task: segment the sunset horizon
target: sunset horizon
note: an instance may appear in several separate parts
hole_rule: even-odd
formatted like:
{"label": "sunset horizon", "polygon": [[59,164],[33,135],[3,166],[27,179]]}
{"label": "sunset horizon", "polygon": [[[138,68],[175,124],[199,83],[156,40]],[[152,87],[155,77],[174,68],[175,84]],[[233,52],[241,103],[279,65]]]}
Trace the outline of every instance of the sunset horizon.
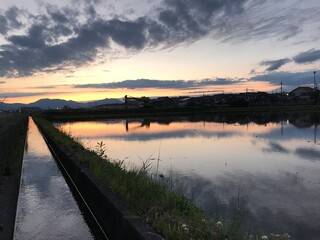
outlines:
{"label": "sunset horizon", "polygon": [[80,1],[75,8],[75,1],[57,1],[53,4],[45,1],[41,2],[30,0],[23,3],[19,1],[0,3],[0,100],[6,103],[30,103],[45,98],[71,100],[83,102],[111,98],[123,98],[125,94],[137,97],[182,96],[190,96],[204,94],[232,93],[265,91],[270,93],[280,91],[281,82],[285,91],[290,91],[299,86],[312,86],[319,81],[318,74],[314,74],[320,67],[320,41],[318,36],[320,31],[320,3],[316,0],[275,2],[270,0],[254,1],[250,0],[232,1],[225,2],[216,0],[201,2],[193,0],[168,0],[149,2],[138,0],[130,1],[124,0],[113,3],[98,1]]}

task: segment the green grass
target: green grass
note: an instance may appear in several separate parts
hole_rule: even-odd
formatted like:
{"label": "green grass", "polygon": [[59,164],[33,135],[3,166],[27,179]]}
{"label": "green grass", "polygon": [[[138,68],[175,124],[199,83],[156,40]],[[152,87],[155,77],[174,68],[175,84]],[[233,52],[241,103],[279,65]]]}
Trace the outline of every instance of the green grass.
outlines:
{"label": "green grass", "polygon": [[54,127],[52,123],[41,118],[34,119],[48,135],[66,152],[71,155],[78,161],[89,168],[91,172],[104,182],[108,186],[137,214],[141,216],[151,227],[162,235],[167,239],[226,239],[227,235],[229,240],[234,239],[243,239],[240,229],[240,222],[235,225],[221,227],[217,226],[216,221],[205,219],[203,212],[198,208],[187,198],[177,191],[173,191],[174,188],[168,188],[172,183],[165,181],[155,180],[158,178],[151,178],[148,172],[148,162],[147,160],[141,169],[125,169],[122,161],[112,161],[104,157],[104,147],[103,143],[99,143],[95,152],[84,148],[78,141],[67,134]]}
{"label": "green grass", "polygon": [[4,127],[4,126],[8,124],[10,121],[11,120],[13,119],[13,116],[9,115],[0,115],[0,131],[2,127],[3,129]]}
{"label": "green grass", "polygon": [[21,157],[23,154],[23,146],[26,133],[27,129],[27,116],[18,114],[13,114],[9,115],[0,115],[0,149],[1,147],[0,156],[0,167],[1,175],[11,175],[15,173],[15,172],[19,170],[18,166],[20,165],[21,161]]}

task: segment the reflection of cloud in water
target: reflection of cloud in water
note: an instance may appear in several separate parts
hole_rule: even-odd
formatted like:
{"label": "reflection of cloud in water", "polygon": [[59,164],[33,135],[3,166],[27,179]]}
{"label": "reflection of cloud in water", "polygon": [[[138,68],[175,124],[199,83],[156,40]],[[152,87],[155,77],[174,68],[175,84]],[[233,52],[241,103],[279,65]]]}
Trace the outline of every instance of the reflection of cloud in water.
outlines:
{"label": "reflection of cloud in water", "polygon": [[159,133],[138,133],[126,134],[120,135],[118,134],[102,136],[97,137],[100,139],[102,138],[111,139],[121,140],[132,141],[146,141],[162,139],[188,138],[198,137],[209,138],[227,138],[235,136],[240,136],[241,134],[240,133],[223,131],[218,131],[214,132],[199,130],[178,130],[176,131],[165,132]]}
{"label": "reflection of cloud in water", "polygon": [[320,151],[312,148],[298,148],[297,150],[296,148],[295,154],[302,158],[306,159],[307,160],[316,161],[320,161]]}
{"label": "reflection of cloud in water", "polygon": [[320,185],[307,186],[304,178],[297,173],[281,172],[274,176],[269,176],[265,175],[257,176],[247,172],[237,172],[218,177],[211,181],[193,173],[192,176],[182,176],[174,173],[172,174],[188,187],[186,191],[194,200],[201,207],[214,216],[227,216],[232,210],[232,205],[225,205],[237,197],[240,192],[242,203],[246,203],[250,211],[246,226],[252,230],[279,233],[283,233],[287,232],[296,239],[317,239],[320,234],[320,201],[318,201],[320,194]]}
{"label": "reflection of cloud in water", "polygon": [[17,211],[15,231],[15,239],[94,239],[75,200],[56,163],[50,154],[49,150],[39,132],[33,122],[34,121],[30,121],[28,136],[29,150],[24,156],[23,169]]}
{"label": "reflection of cloud in water", "polygon": [[[273,129],[269,131],[271,132],[256,135],[260,138],[274,140],[283,140],[302,139],[306,139],[310,141],[313,141],[315,136],[315,132],[313,128],[308,128],[300,129],[295,127],[291,125],[287,125],[283,128],[283,132],[281,132],[281,129]],[[318,131],[319,130],[315,131],[318,132]]]}
{"label": "reflection of cloud in water", "polygon": [[265,152],[274,153],[272,152],[281,153],[286,153],[284,154],[290,153],[290,149],[289,151],[288,149],[284,147],[280,144],[276,142],[269,142],[267,148],[263,148],[264,153]]}
{"label": "reflection of cloud in water", "polygon": [[[25,161],[25,165],[29,170],[28,174],[32,176],[24,181],[26,181],[26,185],[31,185],[36,189],[39,194],[39,197],[42,199],[48,198],[48,195],[52,193],[47,189],[51,189],[52,183],[53,180],[59,177],[62,177],[60,172],[59,172],[55,163],[53,160],[47,161],[47,159],[42,158],[34,156],[28,156],[27,154],[28,160],[29,161]],[[41,178],[41,181],[37,180]]]}

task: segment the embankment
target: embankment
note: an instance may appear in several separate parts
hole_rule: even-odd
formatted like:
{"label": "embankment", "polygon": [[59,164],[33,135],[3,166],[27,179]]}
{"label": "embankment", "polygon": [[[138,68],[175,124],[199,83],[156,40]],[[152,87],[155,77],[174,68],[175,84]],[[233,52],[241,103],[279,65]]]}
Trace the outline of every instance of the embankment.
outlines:
{"label": "embankment", "polygon": [[159,117],[182,116],[194,116],[206,114],[228,115],[229,114],[242,114],[273,113],[277,112],[284,113],[309,112],[316,112],[320,111],[320,105],[299,105],[295,106],[273,106],[251,107],[218,107],[214,108],[204,107],[194,107],[158,108],[125,109],[74,109],[50,110],[42,112],[42,116],[47,119],[53,121],[66,121],[75,120],[79,121],[84,120],[104,119],[108,118],[110,119],[125,118],[148,117]]}
{"label": "embankment", "polygon": [[0,186],[0,239],[4,240],[13,238],[13,233],[15,220],[17,201],[19,192],[21,169],[26,136],[28,119],[26,115],[2,115],[0,118]]}

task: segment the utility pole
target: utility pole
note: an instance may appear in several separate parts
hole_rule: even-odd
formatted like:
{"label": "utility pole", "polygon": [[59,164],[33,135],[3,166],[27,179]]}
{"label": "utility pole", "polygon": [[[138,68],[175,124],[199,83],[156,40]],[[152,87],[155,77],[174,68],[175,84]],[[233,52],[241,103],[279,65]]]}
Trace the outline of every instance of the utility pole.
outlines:
{"label": "utility pole", "polygon": [[283,84],[281,80],[281,96],[283,92]]}
{"label": "utility pole", "polygon": [[4,97],[2,101],[0,103],[0,107],[2,104],[3,106],[5,101],[7,97],[8,96]]}
{"label": "utility pole", "polygon": [[314,71],[313,70],[314,78],[314,87],[315,95],[317,99],[317,103],[319,106],[320,100],[319,92],[317,88],[316,77],[316,73],[318,72]]}

